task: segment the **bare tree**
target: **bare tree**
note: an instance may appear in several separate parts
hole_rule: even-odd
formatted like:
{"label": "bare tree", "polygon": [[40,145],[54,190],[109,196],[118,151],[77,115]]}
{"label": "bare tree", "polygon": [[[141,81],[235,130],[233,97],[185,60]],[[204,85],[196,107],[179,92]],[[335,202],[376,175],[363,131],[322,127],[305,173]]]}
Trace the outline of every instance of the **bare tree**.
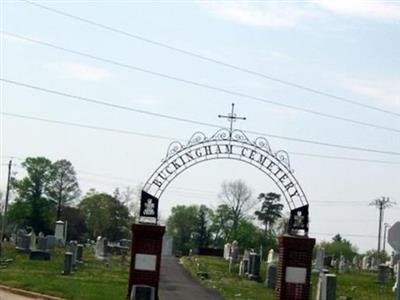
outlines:
{"label": "bare tree", "polygon": [[229,210],[231,215],[232,221],[232,232],[231,236],[234,240],[237,238],[238,228],[241,220],[245,218],[247,212],[253,207],[254,201],[252,197],[252,191],[243,180],[235,180],[233,181],[224,181],[221,188],[222,190],[219,197]]}

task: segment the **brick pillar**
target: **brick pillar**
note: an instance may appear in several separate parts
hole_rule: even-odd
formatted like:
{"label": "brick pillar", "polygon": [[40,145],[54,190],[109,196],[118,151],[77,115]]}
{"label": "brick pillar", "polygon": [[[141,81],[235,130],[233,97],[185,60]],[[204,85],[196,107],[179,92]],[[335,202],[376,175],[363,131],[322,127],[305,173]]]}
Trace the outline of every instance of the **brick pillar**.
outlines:
{"label": "brick pillar", "polygon": [[132,285],[145,285],[154,287],[155,291],[155,299],[158,299],[158,289],[161,264],[162,242],[163,236],[165,232],[165,227],[163,226],[139,224],[133,224],[132,229],[133,241],[131,251],[131,260],[129,281],[128,290],[128,300],[131,293]]}
{"label": "brick pillar", "polygon": [[310,300],[310,287],[311,271],[313,248],[315,244],[315,239],[299,236],[293,236],[286,235],[279,237],[279,261],[277,273],[276,300]]}

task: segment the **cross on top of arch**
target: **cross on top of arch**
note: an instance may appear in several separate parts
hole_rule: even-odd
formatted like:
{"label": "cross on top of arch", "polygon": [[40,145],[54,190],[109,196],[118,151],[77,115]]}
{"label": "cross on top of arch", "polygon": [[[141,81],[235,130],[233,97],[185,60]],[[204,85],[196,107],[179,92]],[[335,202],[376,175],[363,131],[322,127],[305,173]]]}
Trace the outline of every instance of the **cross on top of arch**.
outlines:
{"label": "cross on top of arch", "polygon": [[233,122],[235,122],[237,120],[246,120],[246,117],[238,117],[236,113],[234,111],[235,105],[236,104],[232,103],[231,107],[231,112],[226,115],[218,115],[219,118],[226,118],[230,123],[229,136],[230,140],[232,138],[233,126]]}

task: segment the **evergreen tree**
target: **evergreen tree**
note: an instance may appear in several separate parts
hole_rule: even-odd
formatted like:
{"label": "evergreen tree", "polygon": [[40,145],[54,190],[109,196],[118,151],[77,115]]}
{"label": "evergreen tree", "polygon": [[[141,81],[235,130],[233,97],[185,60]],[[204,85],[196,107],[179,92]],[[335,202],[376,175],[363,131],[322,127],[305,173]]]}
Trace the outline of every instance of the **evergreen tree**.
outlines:
{"label": "evergreen tree", "polygon": [[255,214],[259,220],[264,224],[264,229],[267,234],[273,234],[273,226],[278,219],[282,217],[283,204],[280,203],[280,195],[275,193],[266,193],[268,194],[261,193],[258,198],[262,202],[261,209],[255,212]]}

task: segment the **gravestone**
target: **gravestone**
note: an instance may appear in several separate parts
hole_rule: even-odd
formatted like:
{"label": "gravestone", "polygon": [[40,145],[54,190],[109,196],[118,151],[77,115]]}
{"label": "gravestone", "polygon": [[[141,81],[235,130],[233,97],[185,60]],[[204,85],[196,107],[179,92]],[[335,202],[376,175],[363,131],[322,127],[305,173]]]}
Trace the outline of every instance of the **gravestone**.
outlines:
{"label": "gravestone", "polygon": [[132,242],[131,240],[127,239],[122,239],[119,241],[119,245],[122,247],[124,247],[131,248]]}
{"label": "gravestone", "polygon": [[76,250],[77,248],[76,255],[76,262],[79,264],[83,264],[83,252],[84,246],[82,244],[78,244]]}
{"label": "gravestone", "polygon": [[30,235],[30,248],[31,252],[32,250],[36,250],[36,244],[37,238],[35,232],[33,230],[27,235]]}
{"label": "gravestone", "polygon": [[368,256],[364,256],[362,259],[362,270],[367,270],[369,266],[369,258]]}
{"label": "gravestone", "polygon": [[378,279],[378,283],[383,284],[389,282],[391,276],[391,272],[390,267],[385,265],[386,264],[382,264],[378,266],[378,276],[377,274]]}
{"label": "gravestone", "polygon": [[61,273],[64,275],[70,275],[72,273],[73,261],[72,263],[73,254],[69,252],[66,252],[64,258],[64,271]]}
{"label": "gravestone", "polygon": [[95,247],[95,257],[99,260],[105,260],[108,256],[108,250],[107,248],[108,242],[107,238],[98,236],[97,241]]}
{"label": "gravestone", "polygon": [[57,241],[55,236],[53,235],[47,235],[46,238],[47,245],[47,249],[52,252],[57,244]]}
{"label": "gravestone", "polygon": [[342,273],[347,272],[347,264],[345,259],[343,255],[342,254],[339,261],[338,270],[339,268],[339,273]]}
{"label": "gravestone", "polygon": [[42,236],[38,236],[37,241],[37,248],[40,252],[41,251],[47,252],[48,250],[47,240],[46,238]]}
{"label": "gravestone", "polygon": [[244,270],[244,264],[243,259],[241,262],[240,260],[239,269],[238,275],[241,277],[243,277],[245,275]]}
{"label": "gravestone", "polygon": [[26,234],[19,236],[17,243],[16,250],[19,253],[30,253],[31,237],[30,235]]}
{"label": "gravestone", "polygon": [[272,249],[270,249],[268,253],[267,260],[267,264],[275,263],[274,262],[275,259],[274,254],[274,250]]}
{"label": "gravestone", "polygon": [[324,268],[328,268],[331,267],[332,260],[332,256],[328,255],[330,256],[325,256],[324,261]]}
{"label": "gravestone", "polygon": [[315,269],[320,272],[324,269],[324,266],[325,252],[324,248],[320,248],[317,250],[316,261]]}
{"label": "gravestone", "polygon": [[250,268],[248,277],[251,281],[252,280],[258,281],[260,277],[260,264],[261,262],[260,255],[254,252],[250,253]]}
{"label": "gravestone", "polygon": [[237,240],[233,241],[231,249],[231,257],[234,262],[237,262],[239,257],[239,246],[237,241],[235,241]]}
{"label": "gravestone", "polygon": [[10,240],[11,243],[16,244],[17,242],[17,235],[15,233],[11,233]]}
{"label": "gravestone", "polygon": [[19,229],[17,230],[16,239],[16,244],[18,244],[19,240],[28,233],[25,229]]}
{"label": "gravestone", "polygon": [[225,260],[229,260],[229,258],[231,254],[231,245],[230,243],[226,243],[224,246],[224,252],[223,256]]}
{"label": "gravestone", "polygon": [[38,235],[37,240],[37,250],[32,250],[31,248],[30,256],[30,260],[49,260],[51,259],[51,255],[49,250],[48,247],[47,238],[43,236],[43,233],[42,233]]}
{"label": "gravestone", "polygon": [[267,288],[271,289],[275,289],[276,285],[277,273],[277,266],[274,264],[269,264],[267,267],[266,284]]}
{"label": "gravestone", "polygon": [[72,263],[74,267],[77,263],[77,242],[75,241],[70,241],[69,246],[69,250],[68,252],[72,253]]}
{"label": "gravestone", "polygon": [[55,237],[57,241],[60,245],[65,245],[66,239],[66,230],[67,224],[60,220],[56,222],[55,229]]}
{"label": "gravestone", "polygon": [[369,270],[373,271],[376,270],[377,270],[377,262],[375,257],[373,256],[372,255],[370,262],[371,262],[370,265]]}
{"label": "gravestone", "polygon": [[353,268],[357,270],[358,268],[359,270],[359,258],[356,254],[353,258],[352,263]]}
{"label": "gravestone", "polygon": [[317,295],[316,299],[319,300],[336,300],[336,275],[332,274],[326,274],[322,272],[321,271],[319,278],[318,284]]}
{"label": "gravestone", "polygon": [[51,256],[52,255],[48,252],[46,251],[34,250],[30,252],[30,260],[50,260]]}
{"label": "gravestone", "polygon": [[244,275],[247,275],[249,272],[250,255],[250,252],[246,249],[244,252],[242,260],[243,264],[243,269]]}

